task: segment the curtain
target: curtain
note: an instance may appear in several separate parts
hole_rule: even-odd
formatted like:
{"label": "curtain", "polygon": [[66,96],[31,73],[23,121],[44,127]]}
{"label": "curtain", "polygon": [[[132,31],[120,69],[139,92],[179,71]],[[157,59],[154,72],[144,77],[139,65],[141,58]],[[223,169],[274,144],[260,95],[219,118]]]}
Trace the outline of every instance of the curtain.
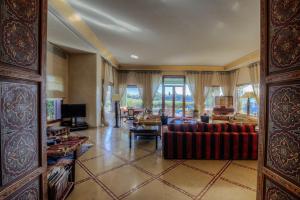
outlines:
{"label": "curtain", "polygon": [[150,72],[136,72],[135,76],[137,84],[138,89],[143,102],[143,107],[149,109],[153,108],[152,107],[152,73]]}
{"label": "curtain", "polygon": [[112,67],[106,60],[102,59],[103,72],[102,75],[102,94],[101,113],[102,125],[107,127],[108,123],[106,119],[105,112],[106,97],[109,84],[110,83],[113,81],[113,76]]}
{"label": "curtain", "polygon": [[192,96],[194,100],[194,110],[198,110],[199,112],[200,104],[200,97],[201,91],[199,87],[200,85],[200,79],[201,74],[198,72],[186,72],[186,82],[191,92]]}
{"label": "curtain", "polygon": [[222,89],[224,96],[231,96],[229,95],[230,93],[230,73],[228,72],[217,72],[216,74],[217,80],[219,84],[220,87],[222,87]]}
{"label": "curtain", "polygon": [[257,63],[252,63],[254,64],[249,65],[248,70],[249,68],[249,72],[252,88],[253,88],[253,92],[255,96],[255,98],[258,104],[259,102],[259,89],[260,73],[259,62],[255,62]]}
{"label": "curtain", "polygon": [[152,75],[152,89],[151,93],[152,91],[151,96],[152,96],[151,103],[151,109],[153,106],[153,101],[156,93],[158,89],[162,82],[162,76],[161,72],[153,72]]}
{"label": "curtain", "polygon": [[113,85],[114,89],[113,94],[119,94],[119,89],[118,85],[119,87],[118,78],[118,72],[114,67],[112,71],[113,75]]}
{"label": "curtain", "polygon": [[117,86],[118,90],[121,100],[120,104],[122,105],[120,106],[124,106],[125,105],[126,91],[128,79],[128,72],[120,71],[118,73],[118,82]]}
{"label": "curtain", "polygon": [[213,72],[201,72],[199,87],[200,97],[200,109],[201,113],[204,113],[205,111],[205,102],[207,97],[209,93],[209,90],[205,90],[205,87],[210,87],[212,86],[213,76]]}
{"label": "curtain", "polygon": [[236,111],[238,107],[237,104],[237,99],[236,95],[237,83],[239,75],[239,69],[235,70],[231,72],[230,73],[229,78],[230,76],[230,83],[229,96],[233,96],[233,107],[234,107]]}

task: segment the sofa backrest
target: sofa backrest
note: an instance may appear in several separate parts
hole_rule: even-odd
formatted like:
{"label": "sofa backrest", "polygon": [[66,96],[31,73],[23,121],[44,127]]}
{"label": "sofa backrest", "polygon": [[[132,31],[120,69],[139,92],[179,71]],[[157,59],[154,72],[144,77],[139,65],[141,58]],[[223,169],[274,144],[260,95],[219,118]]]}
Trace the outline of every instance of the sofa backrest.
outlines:
{"label": "sofa backrest", "polygon": [[255,125],[250,125],[246,124],[242,125],[238,124],[232,124],[228,123],[214,124],[198,122],[199,123],[188,123],[178,124],[172,123],[168,124],[168,131],[175,132],[255,132]]}

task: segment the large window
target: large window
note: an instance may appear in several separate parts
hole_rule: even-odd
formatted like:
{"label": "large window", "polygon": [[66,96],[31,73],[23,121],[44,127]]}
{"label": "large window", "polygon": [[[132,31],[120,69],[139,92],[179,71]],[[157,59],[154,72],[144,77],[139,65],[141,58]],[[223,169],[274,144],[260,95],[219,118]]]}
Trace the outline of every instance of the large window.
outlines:
{"label": "large window", "polygon": [[215,106],[215,97],[218,96],[223,96],[222,88],[218,86],[215,86],[211,87],[205,87],[205,94],[207,94],[207,96],[205,102],[205,111],[209,113],[211,113],[213,109]]}
{"label": "large window", "polygon": [[47,121],[53,121],[60,120],[61,118],[61,109],[62,99],[60,98],[47,98],[46,103],[46,109],[47,117]]}
{"label": "large window", "polygon": [[105,101],[105,112],[112,112],[112,95],[113,87],[112,85],[108,85],[107,93],[105,97],[106,98]]}
{"label": "large window", "polygon": [[142,108],[143,104],[140,94],[139,95],[139,91],[137,87],[137,86],[128,86],[126,90],[126,106],[130,108]]}
{"label": "large window", "polygon": [[253,94],[253,89],[252,85],[242,85],[237,87],[237,96],[236,94],[237,100],[238,112],[243,114],[247,114],[248,102],[248,98],[249,100],[249,114],[253,116],[257,116],[258,114],[258,105],[254,96],[250,94]]}

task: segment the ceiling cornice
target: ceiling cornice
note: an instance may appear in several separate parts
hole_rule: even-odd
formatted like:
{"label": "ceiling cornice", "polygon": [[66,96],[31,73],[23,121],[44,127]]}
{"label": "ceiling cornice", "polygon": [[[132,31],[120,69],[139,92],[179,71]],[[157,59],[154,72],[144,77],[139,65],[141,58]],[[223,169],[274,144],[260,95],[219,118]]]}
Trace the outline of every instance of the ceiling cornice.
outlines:
{"label": "ceiling cornice", "polygon": [[257,50],[239,58],[224,66],[225,71],[229,71],[243,67],[252,63],[260,61],[260,52],[261,51]]}
{"label": "ceiling cornice", "polygon": [[73,8],[69,5],[67,1],[63,0],[49,0],[49,5],[55,9],[75,30],[79,32],[82,37],[90,43],[96,48],[97,48],[102,57],[103,57],[113,64],[113,65],[118,66],[118,62],[114,57],[110,51],[105,47],[103,43],[91,29],[80,17]]}
{"label": "ceiling cornice", "polygon": [[181,66],[175,65],[136,65],[126,64],[122,64],[118,66],[120,70],[126,70],[135,71],[139,70],[150,71],[224,71],[224,67],[220,66],[191,66],[189,65],[185,66],[179,65]]}

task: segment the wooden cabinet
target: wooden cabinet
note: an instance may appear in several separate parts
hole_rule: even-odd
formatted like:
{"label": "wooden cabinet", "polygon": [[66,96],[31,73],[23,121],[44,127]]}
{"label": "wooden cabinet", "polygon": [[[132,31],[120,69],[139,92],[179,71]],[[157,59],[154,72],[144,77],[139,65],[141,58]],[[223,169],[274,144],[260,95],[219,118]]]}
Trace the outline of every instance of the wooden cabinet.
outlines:
{"label": "wooden cabinet", "polygon": [[24,1],[14,0],[0,0],[0,144],[1,152],[0,159],[0,199],[46,199],[47,194],[45,185],[46,175],[45,171],[46,167],[46,148],[45,139],[46,135],[45,106],[45,64],[46,48],[47,0],[28,0]]}

